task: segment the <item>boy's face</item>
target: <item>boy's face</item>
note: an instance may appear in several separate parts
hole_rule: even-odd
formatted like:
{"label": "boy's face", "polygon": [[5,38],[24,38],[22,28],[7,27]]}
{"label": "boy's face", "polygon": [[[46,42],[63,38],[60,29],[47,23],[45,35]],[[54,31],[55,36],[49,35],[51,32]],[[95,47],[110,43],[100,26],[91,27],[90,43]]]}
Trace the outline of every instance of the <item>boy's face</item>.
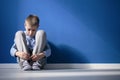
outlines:
{"label": "boy's face", "polygon": [[36,33],[38,26],[32,26],[28,24],[30,23],[26,22],[25,21],[25,26],[26,32],[28,36],[33,37]]}

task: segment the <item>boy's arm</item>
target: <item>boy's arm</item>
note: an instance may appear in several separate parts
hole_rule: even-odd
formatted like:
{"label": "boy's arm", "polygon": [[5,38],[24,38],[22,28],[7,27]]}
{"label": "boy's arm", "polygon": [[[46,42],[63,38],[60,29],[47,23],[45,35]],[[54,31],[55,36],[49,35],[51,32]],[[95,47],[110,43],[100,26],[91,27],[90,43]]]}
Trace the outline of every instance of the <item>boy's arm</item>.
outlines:
{"label": "boy's arm", "polygon": [[19,57],[25,60],[28,60],[30,56],[30,55],[24,52],[20,52],[18,51],[16,46],[15,43],[14,43],[10,50],[10,52],[11,56],[15,57]]}
{"label": "boy's arm", "polygon": [[43,53],[44,53],[45,56],[48,57],[51,55],[51,49],[49,44],[47,44],[47,45]]}
{"label": "boy's arm", "polygon": [[15,43],[14,43],[11,48],[10,51],[11,56],[16,57],[16,52],[18,51],[16,47]]}

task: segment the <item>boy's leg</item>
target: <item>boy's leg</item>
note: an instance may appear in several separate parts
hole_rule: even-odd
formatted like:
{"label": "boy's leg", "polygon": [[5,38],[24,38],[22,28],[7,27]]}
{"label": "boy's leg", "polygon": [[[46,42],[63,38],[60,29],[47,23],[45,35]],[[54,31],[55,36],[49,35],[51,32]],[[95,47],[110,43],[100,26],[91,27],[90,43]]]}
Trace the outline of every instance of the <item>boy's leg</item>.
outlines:
{"label": "boy's leg", "polygon": [[37,30],[35,37],[35,42],[36,40],[35,45],[33,50],[33,54],[36,54],[42,52],[46,45],[46,34],[43,30],[39,30],[38,32]]}
{"label": "boy's leg", "polygon": [[25,33],[22,31],[18,31],[17,33],[16,31],[15,38],[15,43],[18,50],[18,51],[22,51],[28,53],[27,43]]}
{"label": "boy's leg", "polygon": [[[35,46],[33,50],[33,54],[37,54],[41,52],[43,52],[44,49],[46,45],[46,33],[42,30],[38,30],[40,31],[37,31],[35,38],[36,41]],[[46,63],[46,57],[43,58],[33,63],[33,68],[35,65],[39,65],[40,68],[44,66]]]}
{"label": "boy's leg", "polygon": [[[28,51],[26,38],[25,33],[22,31],[18,31],[17,33],[16,31],[15,38],[15,43],[18,50],[19,51],[29,53]],[[18,62],[21,68],[23,68],[24,65],[28,65],[28,67],[30,67],[27,60],[24,60],[20,58],[18,58]]]}

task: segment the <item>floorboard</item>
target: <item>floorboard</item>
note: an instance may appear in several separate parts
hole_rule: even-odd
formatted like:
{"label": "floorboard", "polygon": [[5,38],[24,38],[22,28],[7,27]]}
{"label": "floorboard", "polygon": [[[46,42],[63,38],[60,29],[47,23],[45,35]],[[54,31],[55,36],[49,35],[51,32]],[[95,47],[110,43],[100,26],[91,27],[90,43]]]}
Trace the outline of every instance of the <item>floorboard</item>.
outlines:
{"label": "floorboard", "polygon": [[1,68],[0,71],[0,80],[120,80],[120,72],[119,68],[118,70],[116,69],[112,70],[100,69],[102,70],[98,69],[100,70],[95,69],[91,70],[92,69],[48,69],[37,71],[23,71],[19,69],[9,68],[5,69],[7,68]]}

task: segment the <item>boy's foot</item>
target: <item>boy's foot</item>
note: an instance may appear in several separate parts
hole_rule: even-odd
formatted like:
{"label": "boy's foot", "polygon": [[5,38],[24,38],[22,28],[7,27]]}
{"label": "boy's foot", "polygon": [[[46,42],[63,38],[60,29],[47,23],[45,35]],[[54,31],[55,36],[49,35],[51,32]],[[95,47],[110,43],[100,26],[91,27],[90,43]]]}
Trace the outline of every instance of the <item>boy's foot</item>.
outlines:
{"label": "boy's foot", "polygon": [[32,66],[32,69],[35,70],[40,70],[40,67],[38,66]]}
{"label": "boy's foot", "polygon": [[40,68],[40,64],[36,61],[37,62],[33,62],[32,69],[35,70],[42,70]]}
{"label": "boy's foot", "polygon": [[22,70],[27,71],[32,69],[31,65],[26,61],[23,62],[23,66]]}

